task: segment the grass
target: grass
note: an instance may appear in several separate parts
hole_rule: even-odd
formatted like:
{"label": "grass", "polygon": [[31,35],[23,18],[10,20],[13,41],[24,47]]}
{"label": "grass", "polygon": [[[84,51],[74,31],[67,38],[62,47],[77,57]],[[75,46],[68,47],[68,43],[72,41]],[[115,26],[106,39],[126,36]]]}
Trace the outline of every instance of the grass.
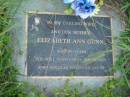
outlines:
{"label": "grass", "polygon": [[12,20],[13,16],[13,12],[15,12],[15,8],[12,10],[10,10],[13,5],[11,2],[12,0],[8,1],[10,0],[0,0],[0,97],[15,97],[15,94],[18,94],[16,93],[18,88],[20,87],[20,83],[17,81],[17,77],[19,73],[18,70],[17,66],[14,64],[13,59],[13,50],[12,45],[13,43],[12,44],[11,28],[12,30],[11,24],[13,23]]}
{"label": "grass", "polygon": [[[27,83],[18,81],[17,76],[18,78],[19,72],[18,68],[13,61],[13,51],[14,53],[13,44],[12,33],[14,33],[10,30],[14,27],[12,27],[14,14],[15,14],[17,10],[19,5],[21,4],[22,0],[0,0],[0,97],[48,97],[44,95],[44,91],[38,91],[35,87],[35,86],[30,85]],[[127,26],[125,31],[121,33],[120,37],[119,38],[119,47],[121,48],[122,52],[117,62],[116,63],[116,70],[123,72],[124,75],[119,78],[110,80],[107,82],[101,87],[94,90],[92,89],[86,88],[84,91],[86,92],[80,92],[80,88],[81,90],[83,85],[82,83],[80,87],[76,85],[72,87],[68,80],[66,83],[63,88],[57,89],[52,93],[53,97],[130,97],[129,81],[128,82],[127,75],[128,77],[130,71],[129,69],[125,69],[124,66],[126,64],[130,61],[130,1],[128,0],[120,0],[124,3],[119,2],[119,0],[114,0],[115,4],[116,4],[123,7],[121,9],[123,13],[126,13],[126,15],[124,15]],[[107,0],[110,2],[113,0]]]}
{"label": "grass", "polygon": [[130,87],[130,77],[129,79],[130,73],[130,66],[126,66],[130,63],[130,1],[128,0],[124,0],[123,6],[122,6],[121,10],[126,13],[126,23],[127,25],[125,31],[121,33],[120,37],[119,38],[120,42],[119,40],[119,45],[122,49],[122,51],[120,59],[123,59],[121,63],[120,62],[121,71],[123,72],[125,80],[126,80],[126,84],[127,82],[129,89]]}

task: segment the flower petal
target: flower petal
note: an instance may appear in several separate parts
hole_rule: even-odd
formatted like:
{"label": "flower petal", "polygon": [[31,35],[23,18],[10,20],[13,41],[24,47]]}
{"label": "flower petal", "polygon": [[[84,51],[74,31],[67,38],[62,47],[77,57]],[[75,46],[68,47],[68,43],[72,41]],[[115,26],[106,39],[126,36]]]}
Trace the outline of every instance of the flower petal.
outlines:
{"label": "flower petal", "polygon": [[74,0],[76,1],[72,2],[71,7],[74,11],[75,10],[76,15],[81,17],[82,19],[86,19],[88,17],[93,15],[96,9],[96,6],[94,2],[96,1],[94,0]]}
{"label": "flower petal", "polygon": [[74,0],[64,0],[65,5],[66,4],[74,2]]}
{"label": "flower petal", "polygon": [[90,2],[95,3],[96,0],[90,0]]}
{"label": "flower petal", "polygon": [[85,0],[88,2],[95,3],[96,0]]}
{"label": "flower petal", "polygon": [[82,17],[80,18],[85,19],[89,17],[89,14],[82,13],[78,12],[76,12],[76,15]]}

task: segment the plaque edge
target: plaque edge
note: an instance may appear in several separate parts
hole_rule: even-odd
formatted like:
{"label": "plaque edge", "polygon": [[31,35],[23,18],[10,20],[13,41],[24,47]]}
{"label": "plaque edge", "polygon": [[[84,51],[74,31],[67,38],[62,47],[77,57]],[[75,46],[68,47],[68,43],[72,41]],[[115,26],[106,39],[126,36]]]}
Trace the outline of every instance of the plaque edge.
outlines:
{"label": "plaque edge", "polygon": [[[31,14],[43,14],[58,15],[72,16],[76,16],[74,15],[67,15],[63,13],[53,12],[48,12],[34,11],[27,11],[25,14],[26,17],[25,22],[25,26],[26,40],[26,55],[25,70],[25,78],[29,79],[27,78],[36,79],[89,79],[87,78],[92,79],[98,79],[96,78],[101,79],[105,79],[103,78],[107,79],[111,78],[109,79],[115,78],[116,73],[115,72],[111,74],[113,75],[107,76],[28,76],[28,75],[27,71],[28,73],[27,69],[28,70],[27,66],[28,68],[27,64],[28,66],[27,61],[27,49],[28,45],[27,47],[28,39],[27,41],[28,33],[28,15]],[[113,35],[112,31],[113,33],[112,26],[112,17],[111,16],[103,15],[96,15],[92,17],[105,17],[110,18],[110,23],[111,33],[112,47],[112,61],[113,59],[112,63],[114,63],[111,65],[114,65],[115,60],[114,55],[115,55],[114,52],[113,41],[114,43],[113,38],[114,40]]]}

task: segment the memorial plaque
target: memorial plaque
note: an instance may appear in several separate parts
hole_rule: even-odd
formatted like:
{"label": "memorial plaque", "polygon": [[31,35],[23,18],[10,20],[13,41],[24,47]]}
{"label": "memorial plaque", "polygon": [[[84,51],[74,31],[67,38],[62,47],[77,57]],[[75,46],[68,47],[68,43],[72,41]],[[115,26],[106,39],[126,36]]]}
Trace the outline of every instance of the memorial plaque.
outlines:
{"label": "memorial plaque", "polygon": [[26,61],[27,65],[27,70],[26,72],[28,77],[46,77],[44,76],[53,77],[58,77],[62,76],[63,77],[74,76],[78,77],[83,76],[83,77],[88,76],[94,77],[95,76],[113,76],[109,73],[112,68],[113,64],[112,45],[111,21],[111,17],[101,17],[99,16],[88,18],[84,20],[79,17],[75,16],[65,15],[56,14],[30,13],[27,16],[27,57]]}

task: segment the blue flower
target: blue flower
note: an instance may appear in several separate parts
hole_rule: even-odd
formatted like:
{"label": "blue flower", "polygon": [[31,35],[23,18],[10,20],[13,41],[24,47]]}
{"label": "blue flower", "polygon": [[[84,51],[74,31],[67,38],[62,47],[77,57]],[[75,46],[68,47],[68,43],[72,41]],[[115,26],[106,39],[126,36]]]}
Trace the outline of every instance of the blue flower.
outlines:
{"label": "blue flower", "polygon": [[80,18],[86,19],[88,17],[93,15],[96,8],[96,4],[94,4],[95,2],[95,0],[74,0],[74,2],[72,2],[72,6],[71,6],[73,10],[74,8],[76,15],[82,17]]}
{"label": "blue flower", "polygon": [[64,0],[64,3],[67,4],[71,3],[76,0]]}

